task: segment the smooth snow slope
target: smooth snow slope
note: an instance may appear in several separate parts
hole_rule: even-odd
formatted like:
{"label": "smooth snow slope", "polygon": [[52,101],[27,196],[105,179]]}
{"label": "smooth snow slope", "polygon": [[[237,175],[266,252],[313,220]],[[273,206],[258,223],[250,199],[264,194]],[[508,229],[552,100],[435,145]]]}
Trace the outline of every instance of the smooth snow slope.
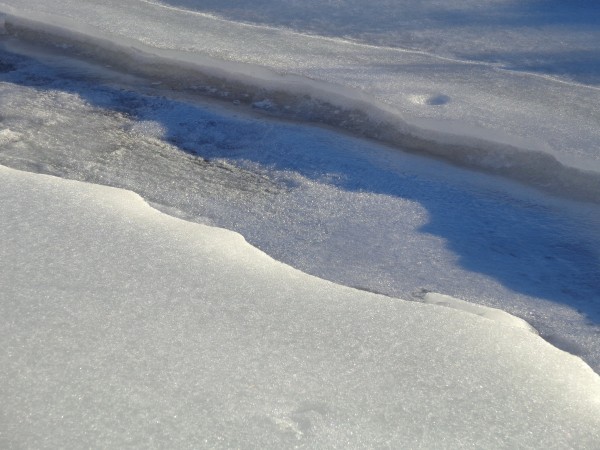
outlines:
{"label": "smooth snow slope", "polygon": [[[129,2],[53,0],[42,3],[30,0],[4,1],[0,5],[0,10],[10,14],[6,18],[7,32],[29,39],[52,42],[65,46],[77,44],[71,51],[85,51],[106,62],[133,71],[144,71],[182,89],[217,90],[219,95],[240,101],[250,97],[256,106],[277,114],[329,123],[414,150],[442,156],[457,163],[512,177],[552,192],[597,202],[600,197],[600,126],[600,91],[598,87],[521,72],[503,70],[487,63],[466,62],[417,51],[351,42],[343,39],[303,34],[286,29],[238,23],[191,10],[139,0]],[[587,35],[593,43],[594,31]],[[340,108],[345,114],[335,117]],[[518,40],[513,51],[519,52]],[[390,3],[383,7],[394,10]]]}
{"label": "smooth snow slope", "polygon": [[478,448],[595,448],[600,440],[600,378],[579,359],[554,348],[533,333],[461,311],[383,297],[332,284],[304,274],[274,260],[249,245],[236,233],[182,221],[156,212],[131,192],[0,168],[0,300],[0,442],[3,447],[68,448],[76,447],[347,448]]}

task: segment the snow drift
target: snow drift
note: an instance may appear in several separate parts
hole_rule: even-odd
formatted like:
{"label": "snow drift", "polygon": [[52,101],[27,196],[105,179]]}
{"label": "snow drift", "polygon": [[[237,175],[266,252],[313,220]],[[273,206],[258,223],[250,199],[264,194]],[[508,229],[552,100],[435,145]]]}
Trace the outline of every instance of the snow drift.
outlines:
{"label": "snow drift", "polygon": [[558,350],[505,316],[488,318],[460,310],[393,299],[340,286],[304,274],[274,260],[249,245],[237,233],[178,220],[149,208],[140,197],[128,191],[20,172],[0,166],[0,231],[3,243],[0,247],[0,392],[0,442],[3,447],[209,447],[213,448],[352,447],[527,447],[594,448],[600,439],[600,378],[578,358]]}

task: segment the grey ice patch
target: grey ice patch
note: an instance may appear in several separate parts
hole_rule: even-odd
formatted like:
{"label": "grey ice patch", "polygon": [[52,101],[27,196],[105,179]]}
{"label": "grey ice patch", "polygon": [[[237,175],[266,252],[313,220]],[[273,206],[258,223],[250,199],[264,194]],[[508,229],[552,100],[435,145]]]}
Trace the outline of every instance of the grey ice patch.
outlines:
{"label": "grey ice patch", "polygon": [[10,72],[16,70],[16,66],[13,64],[12,63],[0,60],[0,73],[5,73]]}
{"label": "grey ice patch", "polygon": [[449,96],[442,94],[438,94],[440,95],[435,95],[430,97],[426,100],[426,104],[433,106],[439,106],[444,105],[450,102],[451,98]]}

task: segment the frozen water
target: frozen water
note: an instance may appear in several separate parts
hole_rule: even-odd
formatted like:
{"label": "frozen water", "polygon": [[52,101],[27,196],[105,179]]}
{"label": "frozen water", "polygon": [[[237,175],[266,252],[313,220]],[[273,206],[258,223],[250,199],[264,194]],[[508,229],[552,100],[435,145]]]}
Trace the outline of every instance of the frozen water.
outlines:
{"label": "frozen water", "polygon": [[[509,176],[561,194],[587,200],[597,199],[600,191],[599,112],[600,92],[599,87],[523,72],[502,70],[491,64],[449,58],[425,52],[351,42],[343,39],[309,35],[287,29],[244,24],[180,8],[146,1],[120,2],[75,2],[71,0],[52,0],[40,5],[29,0],[2,1],[0,11],[7,11],[6,28],[9,33],[37,41],[51,42],[90,54],[108,63],[171,81],[170,85],[190,89],[200,83],[204,89],[216,89],[221,96],[243,101],[242,92],[260,102],[268,100],[274,107],[269,112],[325,122],[419,151],[442,156],[461,164]],[[320,103],[324,111],[307,113],[306,95]],[[540,41],[560,40],[562,27],[558,26],[551,40],[544,30],[536,33]],[[579,31],[593,44],[597,30],[592,27],[580,27]],[[351,112],[338,118],[332,112],[336,107]],[[429,18],[434,4],[429,2],[421,13]],[[463,3],[454,12],[473,9],[473,3]],[[383,10],[394,10],[391,2],[381,2]],[[580,10],[581,22],[594,17]],[[458,41],[479,48],[463,35]],[[494,32],[481,38],[494,43]],[[509,5],[496,1],[492,9]],[[520,49],[520,41],[515,41],[513,51]],[[409,3],[403,2],[394,15]],[[555,5],[556,18],[562,9]],[[278,12],[286,6],[279,2]],[[39,22],[29,22],[18,16]]]}
{"label": "frozen water", "polygon": [[392,299],[336,285],[301,273],[274,260],[249,245],[236,233],[179,220],[150,209],[138,196],[125,191],[0,168],[0,238],[0,340],[0,442],[3,447],[67,448],[76,447],[253,447],[257,448],[374,447],[594,447],[600,439],[600,378],[579,359],[556,349],[531,332],[454,309]]}
{"label": "frozen water", "polygon": [[506,325],[507,326],[521,328],[536,333],[535,329],[525,321],[517,317],[511,315],[501,310],[487,307],[463,301],[459,299],[446,295],[430,292],[426,292],[423,296],[424,303],[439,305],[471,313]]}
{"label": "frozen water", "polygon": [[[597,206],[565,204],[500,180],[408,155],[330,131],[248,116],[236,105],[230,110],[207,109],[194,103],[168,99],[147,80],[125,77],[106,69],[60,60],[50,67],[12,53],[2,57],[16,69],[4,75],[0,93],[5,113],[2,123],[7,135],[20,136],[0,151],[0,162],[14,167],[130,189],[170,214],[235,230],[266,253],[303,271],[346,285],[398,297],[421,300],[423,290],[439,292],[490,307],[503,309],[530,322],[547,340],[585,359],[596,370],[600,370],[600,269],[600,213]],[[146,95],[131,91],[131,87],[147,91]]]}
{"label": "frozen water", "polygon": [[[0,169],[0,415],[0,446],[5,447],[421,447],[595,447],[599,440],[599,379],[582,361],[555,348],[566,349],[600,371],[600,120],[598,80],[598,9],[593,2],[514,1],[318,1],[70,0],[0,0],[0,165],[130,189],[167,214],[235,230],[271,257],[249,246],[238,234],[173,219],[152,210],[133,193]],[[591,201],[588,205],[563,201],[504,180],[445,165],[324,129],[265,119],[264,115],[322,123],[521,181],[556,194]],[[274,261],[272,257],[309,273],[359,290],[316,279]],[[206,96],[225,100],[230,106],[198,105]]]}
{"label": "frozen water", "polygon": [[300,32],[354,40],[372,45],[398,47],[425,51],[448,57],[487,62],[516,70],[534,71],[595,84],[600,82],[600,9],[594,1],[580,0],[566,2],[558,0],[545,1],[535,0],[456,0],[448,3],[435,0],[339,0],[335,1],[307,0],[300,1],[272,0],[253,1],[251,5],[239,0],[144,0],[149,3],[207,13],[232,20],[291,29]]}

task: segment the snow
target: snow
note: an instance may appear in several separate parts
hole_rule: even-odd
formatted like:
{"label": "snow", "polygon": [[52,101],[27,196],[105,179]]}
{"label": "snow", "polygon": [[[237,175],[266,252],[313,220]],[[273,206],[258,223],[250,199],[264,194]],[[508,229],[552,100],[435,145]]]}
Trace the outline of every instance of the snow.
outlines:
{"label": "snow", "polygon": [[[587,201],[597,199],[600,192],[600,157],[597,153],[600,91],[598,86],[521,70],[509,70],[482,60],[464,60],[424,51],[349,41],[343,35],[319,36],[271,26],[246,24],[180,7],[200,8],[193,2],[88,2],[57,0],[44,2],[3,0],[0,11],[7,11],[6,28],[9,33],[39,41],[73,45],[78,51],[102,54],[106,63],[160,78],[182,88],[192,88],[195,78],[214,89],[228,81],[221,95],[241,102],[240,92],[277,105],[277,113],[332,124],[410,149],[443,157],[456,163],[512,177],[552,192]],[[454,51],[459,56],[466,45],[477,48],[470,39],[471,34],[458,34]],[[564,29],[549,39],[543,26],[535,36],[536,42],[561,40]],[[563,52],[576,52],[584,39],[566,39]],[[392,16],[401,14],[404,8],[383,1],[380,6]],[[438,124],[446,120],[462,133],[442,133]],[[332,104],[348,113],[340,119],[329,113]],[[581,23],[593,16],[595,9],[591,7],[591,17],[585,8],[579,9]],[[447,16],[451,26],[456,15],[442,9],[438,21]],[[274,14],[280,14],[285,5],[279,1],[262,4],[276,6]],[[496,32],[480,37],[490,44],[495,42]],[[432,14],[434,3],[428,3],[423,21]],[[476,8],[475,17],[485,24],[481,8]],[[589,43],[598,32],[592,28],[586,35]],[[513,42],[513,54],[520,49],[521,40]],[[512,40],[506,36],[498,52]],[[515,142],[536,144],[515,147]],[[580,28],[575,21],[569,30]],[[307,106],[306,95],[314,101]],[[306,14],[319,14],[318,8]],[[382,11],[366,16],[372,19]],[[474,4],[463,4],[468,11]],[[474,137],[467,130],[478,130]],[[559,15],[562,8],[552,9]]]}
{"label": "snow", "polygon": [[332,447],[594,447],[600,438],[600,377],[579,359],[557,349],[529,331],[453,309],[393,299],[341,286],[306,275],[278,262],[244,242],[239,234],[173,218],[149,208],[139,196],[127,191],[0,168],[0,228],[4,245],[0,249],[1,317],[0,388],[2,398],[0,440],[4,447],[19,446],[42,448],[71,447]]}
{"label": "snow", "polygon": [[195,103],[187,94],[178,100],[165,98],[164,94],[174,95],[146,79],[121,75],[109,69],[46,56],[44,61],[4,52],[0,57],[14,68],[1,77],[0,100],[6,111],[1,127],[14,138],[0,151],[0,162],[15,168],[125,188],[136,192],[159,209],[176,216],[237,231],[252,244],[281,261],[309,273],[335,282],[396,297],[422,301],[422,292],[435,291],[492,308],[500,308],[531,323],[550,342],[581,357],[597,371],[600,367],[599,319],[600,212],[597,206],[565,203],[499,179],[470,172],[323,129],[270,120],[245,114],[242,106],[226,108]]}
{"label": "snow", "polygon": [[535,329],[525,321],[496,308],[491,308],[463,301],[459,299],[450,296],[437,293],[428,292],[423,295],[424,303],[448,307],[480,316],[503,324],[507,326],[525,329],[533,333],[537,333]]}
{"label": "snow", "polygon": [[579,0],[566,3],[559,0],[541,2],[537,0],[456,0],[448,3],[435,0],[376,0],[368,2],[361,0],[320,1],[316,0],[291,1],[279,0],[253,1],[251,8],[236,0],[144,0],[148,3],[198,12],[239,22],[290,29],[300,33],[322,35],[375,45],[424,51],[449,58],[490,63],[500,67],[549,75],[598,85],[598,63],[600,59],[600,49],[597,44],[600,40],[600,10],[593,1]]}
{"label": "snow", "polygon": [[107,0],[0,0],[0,399],[0,447],[345,447],[521,447],[594,448],[599,441],[600,297],[599,9],[592,2],[461,0],[453,2],[398,0],[283,1]]}

